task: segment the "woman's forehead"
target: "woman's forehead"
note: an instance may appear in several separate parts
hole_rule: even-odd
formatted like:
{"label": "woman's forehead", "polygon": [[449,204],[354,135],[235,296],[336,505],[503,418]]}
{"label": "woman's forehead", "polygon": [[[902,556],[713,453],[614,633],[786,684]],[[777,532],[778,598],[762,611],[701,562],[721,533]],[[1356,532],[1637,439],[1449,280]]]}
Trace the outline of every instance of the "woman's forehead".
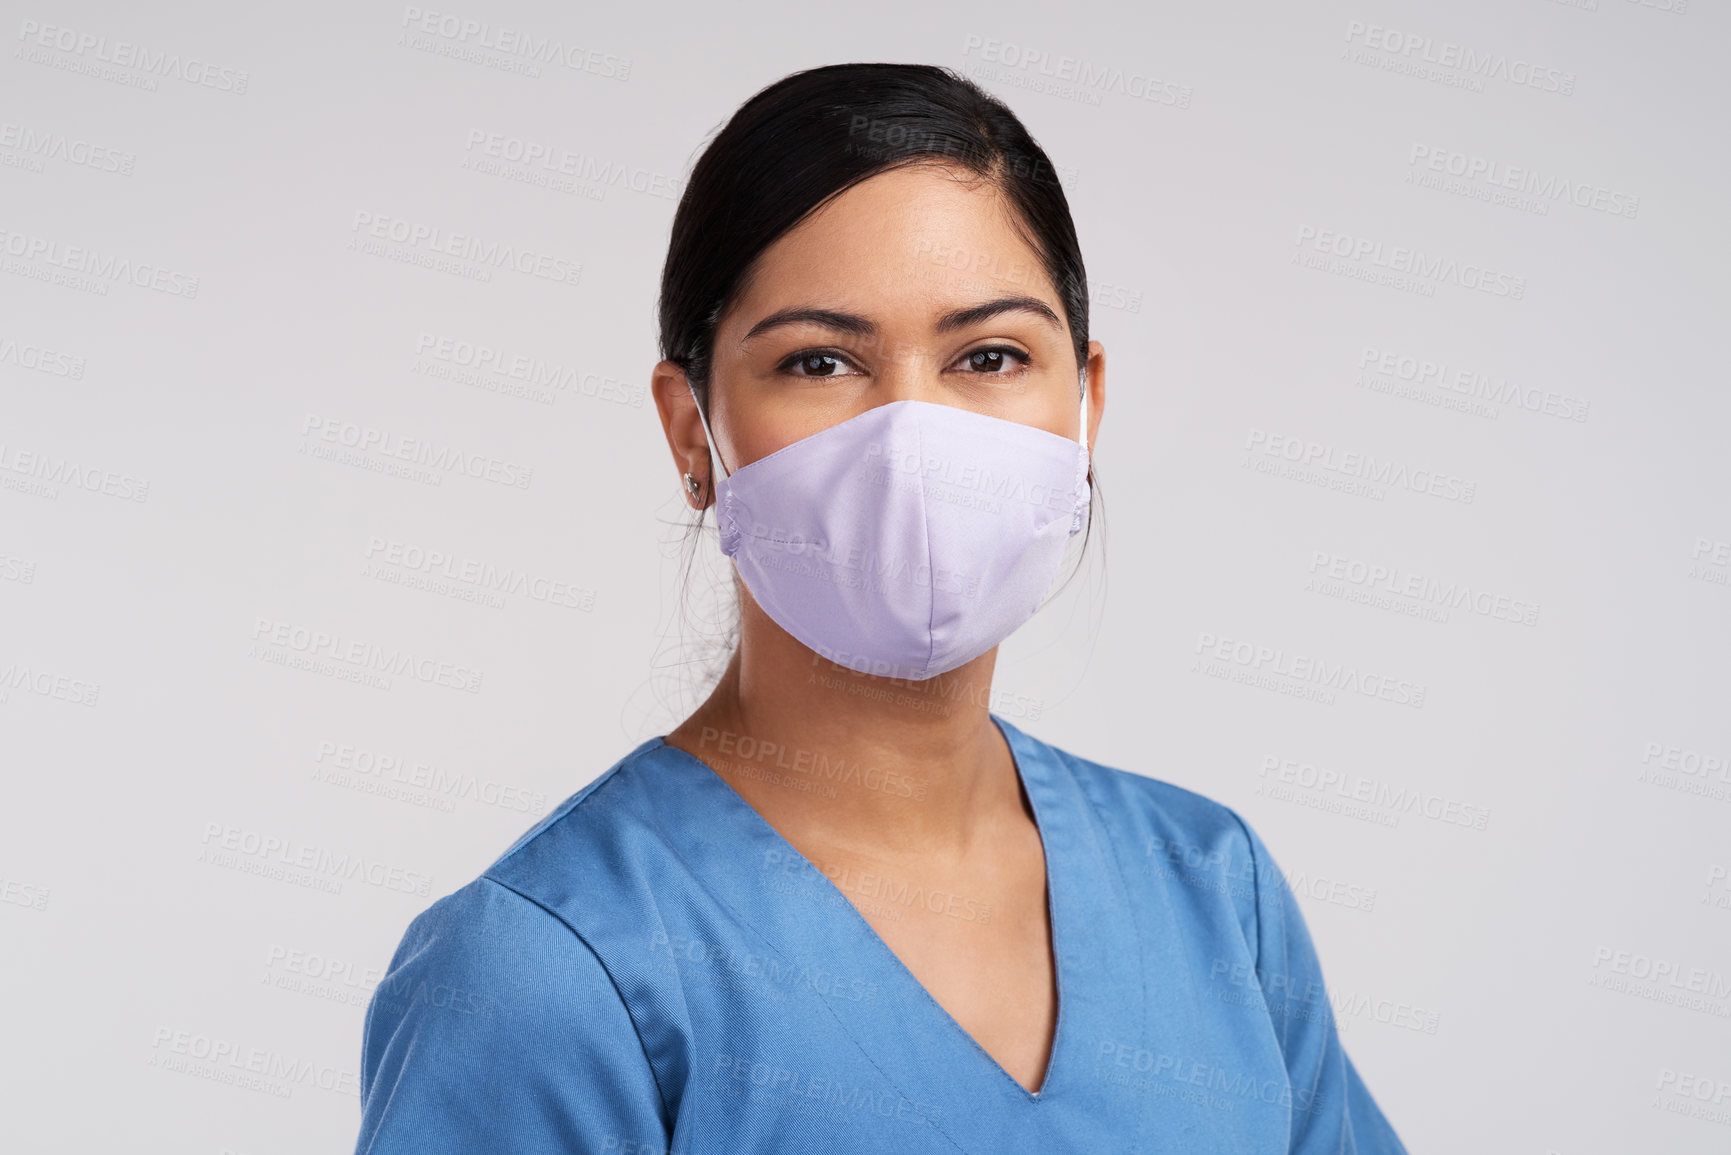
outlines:
{"label": "woman's forehead", "polygon": [[789,308],[816,306],[890,321],[926,318],[933,322],[948,312],[1006,296],[1034,297],[1061,314],[1061,304],[1037,253],[1018,228],[1011,205],[998,188],[983,182],[963,183],[928,165],[881,173],[839,195],[770,245],[754,264],[721,327],[745,330],[773,312]]}

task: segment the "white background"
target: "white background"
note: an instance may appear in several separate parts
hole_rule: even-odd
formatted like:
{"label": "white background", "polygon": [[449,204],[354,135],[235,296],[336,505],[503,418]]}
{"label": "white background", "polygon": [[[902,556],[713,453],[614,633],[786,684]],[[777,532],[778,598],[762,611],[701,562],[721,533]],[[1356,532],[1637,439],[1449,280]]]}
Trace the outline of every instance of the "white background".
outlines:
{"label": "white background", "polygon": [[[1096,451],[1109,548],[1000,654],[996,701],[1004,718],[1079,755],[1188,786],[1237,808],[1263,835],[1303,898],[1350,1054],[1413,1152],[1710,1152],[1731,1148],[1731,585],[1731,481],[1726,476],[1727,16],[1711,2],[1156,4],[592,5],[514,2],[439,11],[592,50],[591,67],[540,66],[436,30],[407,37],[403,4],[4,4],[0,97],[0,1027],[1,1145],[14,1152],[302,1152],[352,1147],[363,1004],[411,916],[476,875],[540,815],[701,700],[703,631],[681,621],[677,544],[685,510],[647,391],[658,280],[678,188],[709,134],[757,89],[798,68],[861,59],[965,68],[1020,115],[1063,173],[1095,293],[1091,333],[1108,347],[1108,404]],[[472,261],[446,272],[355,224],[390,218],[580,266],[575,285]],[[477,693],[400,673],[375,686],[275,661],[313,633],[481,676]],[[433,469],[419,479],[316,455],[350,426],[491,463],[496,481]],[[1409,705],[1345,689],[1319,701],[1279,672],[1301,658],[1384,678]],[[479,165],[491,134],[572,158],[562,183]],[[510,375],[455,364],[480,346],[533,361],[559,384],[529,397]],[[1354,454],[1393,464],[1385,482],[1354,490]],[[113,62],[125,41],[168,65]],[[1482,72],[1424,64],[1470,52]],[[425,589],[433,552],[456,578]],[[478,568],[508,583],[483,596]]]}

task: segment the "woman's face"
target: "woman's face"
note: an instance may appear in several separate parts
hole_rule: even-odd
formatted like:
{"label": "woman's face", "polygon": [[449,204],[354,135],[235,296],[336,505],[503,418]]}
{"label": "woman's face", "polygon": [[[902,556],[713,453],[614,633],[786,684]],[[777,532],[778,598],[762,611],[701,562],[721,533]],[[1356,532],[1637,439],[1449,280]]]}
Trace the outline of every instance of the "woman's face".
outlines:
{"label": "woman's face", "polygon": [[[1079,373],[1063,307],[1036,254],[1013,224],[1012,209],[996,189],[954,168],[919,165],[878,174],[841,194],[768,247],[716,330],[706,414],[728,473],[873,407],[908,398],[950,405],[1029,425],[1073,440],[1079,435]],[[679,369],[665,361],[657,367],[657,396],[678,465],[701,479],[710,473],[700,427]],[[1089,342],[1089,424],[1094,427],[1103,401],[1104,352],[1098,342]]]}

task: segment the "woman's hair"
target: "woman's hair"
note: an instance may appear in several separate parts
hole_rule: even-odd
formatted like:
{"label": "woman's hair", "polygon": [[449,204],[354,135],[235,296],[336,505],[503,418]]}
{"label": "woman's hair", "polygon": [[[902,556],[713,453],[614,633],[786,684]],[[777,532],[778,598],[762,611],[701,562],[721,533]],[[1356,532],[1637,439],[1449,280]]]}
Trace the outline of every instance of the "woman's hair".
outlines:
{"label": "woman's hair", "polygon": [[825,66],[792,74],[758,92],[735,113],[695,164],[674,217],[661,283],[659,314],[661,355],[684,370],[707,415],[714,330],[763,252],[818,207],[869,177],[910,164],[945,163],[970,171],[998,188],[1013,206],[1016,226],[1039,257],[1066,313],[1079,370],[1086,360],[1089,301],[1082,256],[1066,198],[1047,155],[1006,105],[951,69],[932,65],[855,63]]}
{"label": "woman's hair", "polygon": [[1016,228],[1040,259],[1066,314],[1079,370],[1087,360],[1089,298],[1082,255],[1067,201],[1048,157],[1008,106],[951,69],[922,64],[848,63],[796,72],[762,89],[742,105],[699,156],[674,215],[658,300],[661,356],[682,368],[706,416],[710,413],[712,352],[716,328],[765,250],[819,207],[856,184],[886,171],[914,164],[947,164],[973,173],[1006,196]]}

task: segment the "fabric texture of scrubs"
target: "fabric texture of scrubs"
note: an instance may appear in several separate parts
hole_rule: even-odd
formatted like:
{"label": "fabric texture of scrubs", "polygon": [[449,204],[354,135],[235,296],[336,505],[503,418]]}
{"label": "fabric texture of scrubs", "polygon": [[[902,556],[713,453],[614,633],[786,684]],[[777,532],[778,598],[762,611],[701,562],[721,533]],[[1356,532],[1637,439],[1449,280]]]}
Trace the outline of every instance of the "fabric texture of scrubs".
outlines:
{"label": "fabric texture of scrubs", "polygon": [[[874,1153],[1096,1153],[1405,1155],[1403,1146],[1342,1048],[1312,943],[1293,895],[1260,839],[1233,810],[1174,785],[1089,761],[1037,740],[992,714],[1010,747],[1045,848],[1059,1002],[1055,1041],[1041,1090],[1031,1093],[998,1065],[916,980],[843,893],[706,764],[659,738],[648,739],[529,830],[482,875],[414,918],[369,1004],[362,1047],[360,1155]],[[879,903],[942,902],[958,918],[979,907],[883,888]],[[776,767],[791,777],[837,771],[834,764]]]}

